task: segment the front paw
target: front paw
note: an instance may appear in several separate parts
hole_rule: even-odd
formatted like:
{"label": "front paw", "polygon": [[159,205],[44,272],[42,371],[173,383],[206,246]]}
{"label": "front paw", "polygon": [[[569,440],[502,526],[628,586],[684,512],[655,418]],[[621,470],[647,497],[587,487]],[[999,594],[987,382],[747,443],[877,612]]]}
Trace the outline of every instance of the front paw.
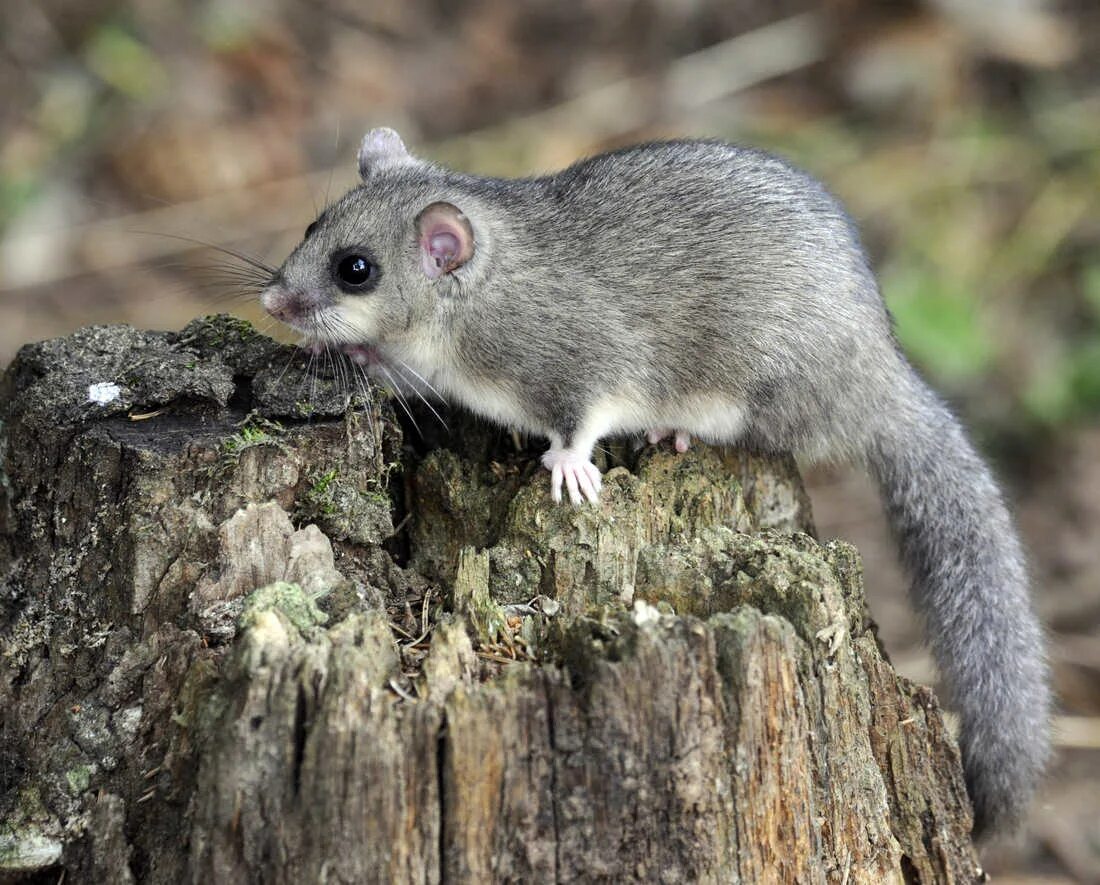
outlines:
{"label": "front paw", "polygon": [[568,491],[571,502],[575,505],[581,505],[585,498],[592,503],[597,503],[602,483],[601,475],[598,468],[585,455],[565,449],[559,450],[551,449],[542,456],[542,464],[551,471],[551,498],[557,503],[561,502],[563,481]]}

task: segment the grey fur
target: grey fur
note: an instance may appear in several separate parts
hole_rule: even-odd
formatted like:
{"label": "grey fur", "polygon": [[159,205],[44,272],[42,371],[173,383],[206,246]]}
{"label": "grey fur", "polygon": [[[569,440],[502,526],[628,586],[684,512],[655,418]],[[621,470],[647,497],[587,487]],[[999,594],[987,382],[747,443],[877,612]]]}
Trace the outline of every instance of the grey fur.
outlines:
{"label": "grey fur", "polygon": [[[546,177],[509,180],[468,176],[412,159],[394,133],[369,133],[359,158],[364,182],[324,212],[314,233],[291,254],[264,300],[309,307],[295,325],[312,336],[353,346],[367,343],[384,366],[407,370],[476,413],[551,438],[551,453],[587,459],[596,437],[669,427],[708,439],[863,464],[876,477],[914,582],[913,597],[962,720],[960,741],[979,834],[1010,827],[1024,814],[1048,757],[1049,694],[1042,635],[1028,597],[1026,570],[1018,541],[995,481],[956,420],[910,367],[895,343],[890,320],[850,218],[818,181],[771,155],[718,142],[684,141],[647,144],[598,156]],[[425,205],[450,202],[468,217],[476,239],[473,258],[434,281],[422,269],[415,219]],[[367,295],[344,295],[331,283],[331,254],[358,245],[381,267],[378,283]]]}

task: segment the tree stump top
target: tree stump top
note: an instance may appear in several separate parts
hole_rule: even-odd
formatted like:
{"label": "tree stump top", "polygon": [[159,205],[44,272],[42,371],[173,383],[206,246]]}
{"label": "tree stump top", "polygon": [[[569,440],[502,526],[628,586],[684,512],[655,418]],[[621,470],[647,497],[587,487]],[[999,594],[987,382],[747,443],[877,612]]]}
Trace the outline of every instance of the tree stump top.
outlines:
{"label": "tree stump top", "polygon": [[596,507],[553,506],[533,446],[457,412],[397,414],[346,362],[302,355],[229,318],[215,316],[171,334],[104,326],[24,348],[3,378],[0,656],[0,883],[65,872],[92,881],[584,882],[591,881],[968,882],[980,880],[958,755],[931,692],[899,678],[885,659],[865,610],[859,558],[850,545],[814,541],[808,503],[792,460],[703,447],[686,454],[616,442],[606,452],[604,497]]}

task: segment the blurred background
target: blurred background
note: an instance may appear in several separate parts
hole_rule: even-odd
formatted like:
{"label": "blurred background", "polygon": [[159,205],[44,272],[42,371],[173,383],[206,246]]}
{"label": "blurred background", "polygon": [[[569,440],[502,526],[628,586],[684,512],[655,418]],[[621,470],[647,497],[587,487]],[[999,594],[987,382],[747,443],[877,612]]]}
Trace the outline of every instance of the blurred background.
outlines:
{"label": "blurred background", "polygon": [[[1050,631],[1060,703],[1055,770],[1023,836],[986,852],[986,868],[1001,882],[1100,882],[1100,5],[1094,0],[891,0],[579,0],[189,0],[49,0],[35,3],[6,0],[0,9],[0,363],[6,364],[21,344],[95,322],[177,329],[194,316],[226,309],[257,319],[255,308],[235,295],[225,258],[194,239],[279,263],[323,204],[353,183],[357,140],[370,125],[393,125],[421,154],[468,170],[504,175],[552,170],[591,152],[637,140],[685,134],[716,136],[776,150],[819,176],[845,201],[861,228],[905,347],[927,376],[957,406],[1004,477],[1033,557],[1038,603]],[[809,476],[821,536],[853,540],[865,556],[868,593],[888,648],[902,673],[934,682],[876,497],[866,482],[850,471],[820,469]]]}

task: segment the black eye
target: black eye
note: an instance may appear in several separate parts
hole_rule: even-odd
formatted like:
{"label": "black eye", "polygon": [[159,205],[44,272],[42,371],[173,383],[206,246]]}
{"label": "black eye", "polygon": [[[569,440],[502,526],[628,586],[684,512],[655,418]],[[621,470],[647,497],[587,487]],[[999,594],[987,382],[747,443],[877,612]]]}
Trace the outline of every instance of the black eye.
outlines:
{"label": "black eye", "polygon": [[336,263],[335,272],[338,284],[345,290],[361,290],[372,280],[376,272],[376,266],[367,258],[358,254],[350,254],[343,257]]}
{"label": "black eye", "polygon": [[315,220],[308,225],[305,231],[303,239],[309,239],[312,234],[314,233],[318,226],[320,220]]}

